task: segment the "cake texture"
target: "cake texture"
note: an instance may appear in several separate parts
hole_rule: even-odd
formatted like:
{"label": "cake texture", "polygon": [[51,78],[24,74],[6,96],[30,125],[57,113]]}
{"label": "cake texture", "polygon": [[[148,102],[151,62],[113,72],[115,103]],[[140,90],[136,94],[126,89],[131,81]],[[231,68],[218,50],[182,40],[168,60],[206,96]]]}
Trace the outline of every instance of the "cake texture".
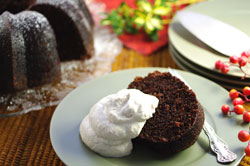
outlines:
{"label": "cake texture", "polygon": [[87,7],[84,1],[80,0],[8,0],[0,2],[0,55],[0,93],[14,92],[20,90],[27,89],[27,88],[60,81],[61,72],[60,69],[60,61],[76,59],[85,59],[90,58],[94,55],[93,38],[93,29],[94,23]]}
{"label": "cake texture", "polygon": [[134,89],[138,89],[147,94],[153,95],[159,99],[159,104],[153,117],[147,120],[147,121],[138,137],[133,141],[135,142],[142,143],[147,145],[158,151],[166,154],[170,154],[178,152],[183,150],[189,147],[195,143],[203,127],[204,119],[204,113],[202,108],[199,102],[197,101],[195,93],[186,86],[182,81],[167,72],[163,73],[156,71],[148,74],[146,77],[136,77],[134,81],[129,84],[128,88]]}

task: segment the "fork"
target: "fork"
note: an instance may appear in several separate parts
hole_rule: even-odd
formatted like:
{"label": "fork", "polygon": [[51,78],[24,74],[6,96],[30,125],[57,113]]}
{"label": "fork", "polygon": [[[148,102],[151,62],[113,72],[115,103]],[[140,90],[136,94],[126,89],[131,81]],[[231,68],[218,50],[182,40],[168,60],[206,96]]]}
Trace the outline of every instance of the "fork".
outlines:
{"label": "fork", "polygon": [[[233,162],[237,157],[237,155],[231,151],[229,150],[228,146],[225,141],[218,136],[215,132],[211,125],[205,120],[204,124],[203,129],[209,140],[210,147],[213,152],[217,155],[217,161],[221,163],[226,163]],[[174,76],[178,78],[182,81],[191,89],[191,88],[183,78],[176,70],[169,68],[168,67],[168,71]]]}

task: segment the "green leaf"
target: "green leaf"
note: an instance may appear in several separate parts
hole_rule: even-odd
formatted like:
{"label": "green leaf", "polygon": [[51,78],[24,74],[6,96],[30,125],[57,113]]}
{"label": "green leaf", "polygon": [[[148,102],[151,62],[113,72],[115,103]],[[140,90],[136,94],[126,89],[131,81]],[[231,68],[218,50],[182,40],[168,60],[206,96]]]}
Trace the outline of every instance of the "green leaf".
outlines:
{"label": "green leaf", "polygon": [[147,21],[149,22],[146,22],[145,27],[145,31],[148,35],[149,34],[154,30],[154,26],[150,23],[152,22]]}
{"label": "green leaf", "polygon": [[126,17],[130,17],[133,12],[133,9],[128,6],[124,1],[123,4],[122,2],[119,8],[118,7],[119,13],[120,13]]}
{"label": "green leaf", "polygon": [[170,13],[172,9],[170,7],[158,6],[159,7],[156,7],[153,9],[153,13],[156,15],[160,15],[161,16],[166,15]]}
{"label": "green leaf", "polygon": [[155,0],[154,2],[154,6],[160,6],[162,4],[162,0]]}
{"label": "green leaf", "polygon": [[129,26],[125,28],[126,32],[133,34],[138,33],[138,30],[132,27],[129,27]]}
{"label": "green leaf", "polygon": [[121,28],[113,28],[114,32],[118,35],[124,34],[123,33],[123,29]]}
{"label": "green leaf", "polygon": [[156,30],[152,32],[151,33],[149,36],[152,41],[157,41],[158,39],[158,31]]}
{"label": "green leaf", "polygon": [[135,10],[134,13],[135,17],[137,17],[146,18],[147,14],[139,10]]}
{"label": "green leaf", "polygon": [[156,18],[151,18],[151,20],[150,21],[153,26],[157,29],[162,29],[163,27],[160,19]]}
{"label": "green leaf", "polygon": [[137,4],[138,8],[148,13],[152,11],[152,8],[151,4],[147,1],[142,0],[138,0],[136,4]]}
{"label": "green leaf", "polygon": [[134,21],[135,23],[136,24],[140,26],[145,24],[145,19],[141,17],[136,17]]}
{"label": "green leaf", "polygon": [[162,1],[169,2],[175,2],[179,0],[164,0]]}
{"label": "green leaf", "polygon": [[125,27],[125,28],[130,29],[135,29],[137,27],[133,25],[135,24],[134,23],[132,19],[131,21],[126,24]]}
{"label": "green leaf", "polygon": [[101,24],[104,25],[110,25],[112,22],[108,19],[103,19],[102,21],[101,19]]}
{"label": "green leaf", "polygon": [[179,0],[164,0],[164,4],[166,4],[162,6],[173,7],[171,6],[175,4],[173,3],[178,1]]}

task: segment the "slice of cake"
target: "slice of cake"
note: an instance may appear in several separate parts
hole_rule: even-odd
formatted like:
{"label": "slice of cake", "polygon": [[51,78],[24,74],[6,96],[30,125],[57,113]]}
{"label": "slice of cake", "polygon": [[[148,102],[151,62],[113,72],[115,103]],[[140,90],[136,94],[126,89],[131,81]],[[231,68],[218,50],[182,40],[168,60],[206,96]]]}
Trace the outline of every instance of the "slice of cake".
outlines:
{"label": "slice of cake", "polygon": [[133,142],[142,142],[159,151],[164,153],[169,154],[181,151],[189,147],[195,143],[203,127],[204,119],[204,113],[202,108],[198,101],[197,101],[195,93],[191,90],[179,79],[173,76],[169,73],[163,73],[157,71],[147,74],[149,75],[145,77],[136,77],[134,81],[129,84],[128,88],[133,89],[138,89],[147,94],[156,96],[159,100],[159,104],[153,117],[147,120],[147,121],[138,137]]}

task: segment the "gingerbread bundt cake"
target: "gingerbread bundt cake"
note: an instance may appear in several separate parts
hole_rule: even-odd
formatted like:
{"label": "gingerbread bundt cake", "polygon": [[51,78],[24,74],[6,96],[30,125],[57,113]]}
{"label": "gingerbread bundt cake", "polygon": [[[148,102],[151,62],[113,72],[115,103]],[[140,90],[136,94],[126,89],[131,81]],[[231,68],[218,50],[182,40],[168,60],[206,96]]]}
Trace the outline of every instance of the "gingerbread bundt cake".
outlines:
{"label": "gingerbread bundt cake", "polygon": [[8,12],[3,13],[0,18],[0,40],[1,38],[0,47],[0,92],[6,92],[24,89],[31,87],[40,85],[55,81],[60,79],[60,69],[59,58],[56,49],[56,43],[54,35],[49,23],[46,18],[42,15],[36,12],[24,11],[17,15],[13,15]]}
{"label": "gingerbread bundt cake", "polygon": [[159,100],[159,104],[153,117],[147,120],[147,121],[139,135],[134,141],[135,143],[139,142],[148,145],[158,151],[166,154],[170,154],[178,152],[183,150],[189,147],[196,142],[201,131],[203,126],[204,120],[204,113],[202,108],[198,101],[197,101],[195,93],[186,86],[182,81],[168,73],[161,73],[157,71],[147,74],[149,75],[145,77],[136,77],[134,81],[130,83],[129,88],[138,89],[147,94],[155,95]]}
{"label": "gingerbread bundt cake", "polygon": [[93,22],[88,11],[86,6],[83,5],[83,1],[77,0],[37,0],[30,8],[30,10],[34,10],[38,12],[43,14],[47,18],[51,25],[54,30],[56,37],[58,46],[58,50],[59,54],[61,60],[65,60],[82,58],[83,59],[91,57],[93,54],[94,49],[93,46],[93,36],[92,38],[93,30]]}
{"label": "gingerbread bundt cake", "polygon": [[93,28],[94,24],[92,18],[84,1],[80,0],[8,0],[0,2],[0,41],[0,93],[11,92],[45,84],[60,80],[60,61],[75,59],[84,59],[89,58],[94,54],[93,41]]}

